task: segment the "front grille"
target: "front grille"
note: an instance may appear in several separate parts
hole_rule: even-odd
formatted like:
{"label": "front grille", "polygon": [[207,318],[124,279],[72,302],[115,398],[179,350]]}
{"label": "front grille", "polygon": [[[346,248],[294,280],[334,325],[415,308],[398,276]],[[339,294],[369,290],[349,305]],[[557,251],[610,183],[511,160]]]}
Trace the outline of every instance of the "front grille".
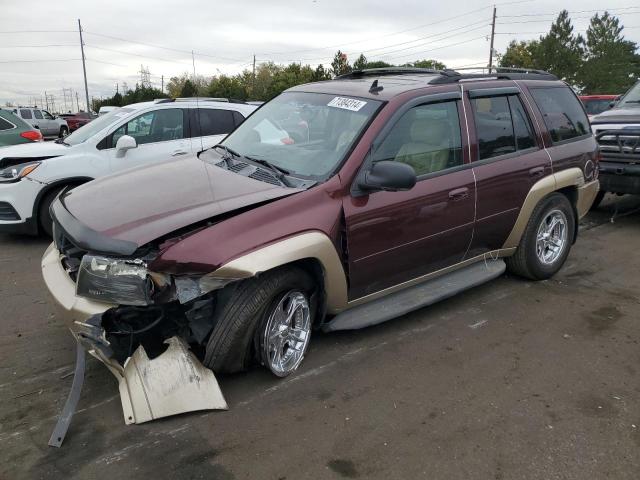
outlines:
{"label": "front grille", "polygon": [[20,217],[12,205],[6,202],[0,202],[0,220],[9,221],[13,221],[20,220]]}
{"label": "front grille", "polygon": [[239,174],[247,176],[250,178],[278,186],[282,186],[282,184],[272,173],[247,163],[239,161],[233,161],[227,162],[224,160],[215,164],[222,168],[226,168],[231,171]]}
{"label": "front grille", "polygon": [[628,163],[640,163],[640,129],[622,129],[620,130],[609,130],[596,133],[596,139],[599,145],[602,158],[603,161],[621,162]]}
{"label": "front grille", "polygon": [[78,272],[82,258],[87,253],[86,251],[75,246],[68,237],[66,237],[63,231],[56,222],[54,222],[53,235],[55,244],[61,255],[61,261],[64,268],[72,280],[76,282]]}

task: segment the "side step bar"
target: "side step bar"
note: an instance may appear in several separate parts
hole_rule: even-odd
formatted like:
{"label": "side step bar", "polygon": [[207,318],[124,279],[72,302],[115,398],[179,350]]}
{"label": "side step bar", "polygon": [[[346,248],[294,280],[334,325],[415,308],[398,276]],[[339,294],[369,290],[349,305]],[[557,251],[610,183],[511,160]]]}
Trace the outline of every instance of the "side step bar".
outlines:
{"label": "side step bar", "polygon": [[341,330],[350,330],[364,328],[384,322],[455,295],[467,289],[474,287],[498,277],[506,271],[506,265],[503,259],[492,260],[480,261],[469,266],[441,276],[370,302],[347,310],[339,314],[322,327],[325,332]]}

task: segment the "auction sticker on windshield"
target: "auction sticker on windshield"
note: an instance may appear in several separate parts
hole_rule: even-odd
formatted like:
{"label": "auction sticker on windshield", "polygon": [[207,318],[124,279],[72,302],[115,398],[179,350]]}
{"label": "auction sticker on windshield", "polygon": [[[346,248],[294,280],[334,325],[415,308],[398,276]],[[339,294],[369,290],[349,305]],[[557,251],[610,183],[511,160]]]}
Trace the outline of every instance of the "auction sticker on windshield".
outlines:
{"label": "auction sticker on windshield", "polygon": [[365,106],[367,102],[350,98],[342,97],[335,97],[327,104],[328,106],[338,108],[344,109],[352,111],[358,111]]}

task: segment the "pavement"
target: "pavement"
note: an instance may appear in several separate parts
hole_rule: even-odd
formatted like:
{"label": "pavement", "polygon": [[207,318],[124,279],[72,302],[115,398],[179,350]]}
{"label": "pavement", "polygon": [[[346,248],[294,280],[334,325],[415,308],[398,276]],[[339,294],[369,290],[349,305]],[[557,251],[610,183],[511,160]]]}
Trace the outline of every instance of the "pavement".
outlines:
{"label": "pavement", "polygon": [[178,478],[183,479],[333,479],[356,478],[407,479],[638,479],[640,475],[640,292],[638,282],[640,267],[640,197],[613,197],[583,221],[579,238],[561,272],[550,281],[530,282],[508,275],[430,307],[367,330],[315,335],[306,359],[295,374],[281,381],[261,369],[218,379],[231,409],[226,412],[198,412],[125,427],[115,379],[99,362],[88,356],[85,386],[78,410],[62,448],[47,447],[47,441],[70,389],[75,355],[73,339],[56,316],[41,279],[39,261],[48,242],[42,239],[0,235],[0,479]]}

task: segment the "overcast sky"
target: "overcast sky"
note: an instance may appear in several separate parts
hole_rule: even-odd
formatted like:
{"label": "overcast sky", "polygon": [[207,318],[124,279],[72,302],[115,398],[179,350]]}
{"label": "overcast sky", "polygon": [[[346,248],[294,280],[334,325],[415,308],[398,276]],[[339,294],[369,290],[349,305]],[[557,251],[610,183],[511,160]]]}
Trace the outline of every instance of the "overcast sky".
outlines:
{"label": "overcast sky", "polygon": [[[195,51],[196,73],[209,76],[219,73],[236,73],[251,66],[254,52],[258,63],[271,60],[280,63],[298,62],[328,65],[338,47],[348,54],[352,62],[361,51],[370,59],[398,63],[433,57],[452,67],[484,65],[488,62],[491,4],[470,0],[433,1],[429,0],[242,0],[230,1],[185,0],[178,2],[115,0],[99,2],[83,0],[30,0],[27,8],[23,2],[4,0],[0,11],[0,102],[39,103],[45,92],[55,95],[56,105],[62,104],[64,88],[79,92],[82,108],[84,93],[77,21],[81,19],[85,35],[89,96],[112,96],[118,83],[133,86],[140,77],[141,64],[149,69],[154,86],[160,87],[161,79],[192,71],[191,50]],[[510,39],[533,39],[545,32],[561,8],[569,9],[577,31],[584,32],[594,11],[607,9],[621,17],[627,38],[640,43],[640,4],[635,0],[532,0],[498,2],[496,49],[503,52]]]}

